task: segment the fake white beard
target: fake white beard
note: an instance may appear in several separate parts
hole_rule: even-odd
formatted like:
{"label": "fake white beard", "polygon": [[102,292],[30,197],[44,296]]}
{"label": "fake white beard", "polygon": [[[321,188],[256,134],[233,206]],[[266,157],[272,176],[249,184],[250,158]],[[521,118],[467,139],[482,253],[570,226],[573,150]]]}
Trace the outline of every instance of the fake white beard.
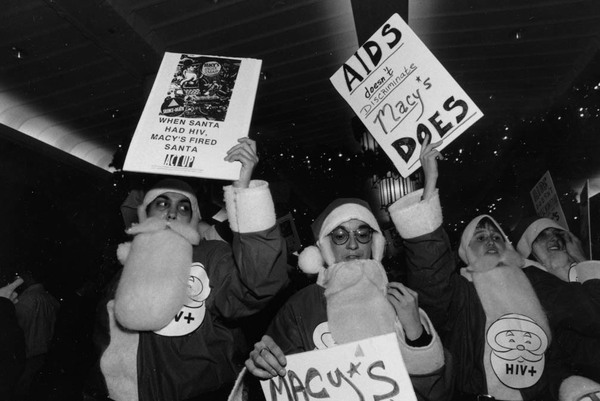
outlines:
{"label": "fake white beard", "polygon": [[154,218],[150,218],[129,230],[135,236],[125,262],[123,271],[115,297],[115,317],[120,324],[131,330],[158,330],[167,325],[184,304],[187,298],[188,279],[192,262],[192,244],[190,240],[195,241],[199,234],[188,226],[177,222],[168,222]]}
{"label": "fake white beard", "polygon": [[[547,318],[535,293],[529,281],[521,269],[522,257],[512,250],[507,250],[507,254],[499,259],[489,258],[484,258],[468,268],[478,295],[486,315],[486,333],[491,325],[502,316],[509,314],[516,314],[525,316],[531,319],[543,329],[550,342],[550,331]],[[484,364],[488,386],[488,393],[500,399],[521,399],[518,391],[504,386],[492,371],[491,350],[490,346],[486,341],[484,356]],[[543,361],[538,363],[543,367]]]}
{"label": "fake white beard", "polygon": [[337,344],[341,344],[364,339],[370,337],[395,332],[394,325],[396,317],[393,308],[385,296],[388,281],[382,266],[379,262],[372,260],[356,260],[332,265],[326,270],[323,285],[326,290],[328,324],[333,338]]}

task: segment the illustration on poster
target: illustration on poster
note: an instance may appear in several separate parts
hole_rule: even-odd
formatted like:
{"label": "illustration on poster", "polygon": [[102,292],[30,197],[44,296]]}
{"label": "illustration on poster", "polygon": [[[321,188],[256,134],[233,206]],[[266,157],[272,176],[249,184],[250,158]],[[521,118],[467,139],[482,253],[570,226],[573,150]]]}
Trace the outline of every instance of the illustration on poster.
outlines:
{"label": "illustration on poster", "polygon": [[[281,395],[285,401],[294,401],[300,398],[297,394],[302,394],[302,398],[308,401],[309,397],[323,399],[332,397],[327,389],[328,385],[332,391],[335,388],[351,390],[357,395],[358,399],[365,399],[365,396],[359,387],[352,380],[353,375],[362,376],[359,370],[362,364],[360,363],[351,363],[345,374],[337,367],[334,372],[330,371],[326,373],[326,381],[317,368],[308,368],[303,381],[295,371],[288,369],[287,376],[283,377],[279,376],[270,380],[269,387],[271,400],[277,400]],[[385,375],[385,365],[383,361],[379,360],[374,362],[366,368],[364,373],[373,381],[384,383],[389,389],[386,394],[377,395],[373,395],[373,399],[380,400],[387,400],[399,394],[400,390],[399,383],[392,378]],[[312,384],[313,380],[318,378],[321,385],[320,389],[316,383]]]}
{"label": "illustration on poster", "polygon": [[175,69],[167,92],[160,108],[160,114],[165,116],[174,117],[180,116],[190,118],[201,118],[216,121],[224,121],[228,109],[236,79],[239,71],[240,64],[239,60],[187,54],[181,54],[180,59]]}

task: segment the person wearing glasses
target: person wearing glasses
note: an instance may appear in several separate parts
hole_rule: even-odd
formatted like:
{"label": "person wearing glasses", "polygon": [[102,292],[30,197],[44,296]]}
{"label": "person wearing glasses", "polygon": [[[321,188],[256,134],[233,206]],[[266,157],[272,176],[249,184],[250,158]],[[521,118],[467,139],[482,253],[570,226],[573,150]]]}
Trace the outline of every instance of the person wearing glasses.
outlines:
{"label": "person wearing glasses", "polygon": [[384,255],[385,238],[374,215],[365,201],[351,198],[342,198],[334,201],[322,212],[312,225],[313,234],[316,239],[316,246],[307,247],[299,256],[299,266],[305,273],[318,273],[317,282],[304,288],[292,296],[279,311],[260,341],[256,343],[245,365],[249,372],[260,380],[286,374],[286,355],[325,348],[390,332],[396,332],[406,367],[419,400],[444,400],[452,396],[450,362],[428,317],[418,306],[417,293],[397,281],[388,283],[381,261]]}

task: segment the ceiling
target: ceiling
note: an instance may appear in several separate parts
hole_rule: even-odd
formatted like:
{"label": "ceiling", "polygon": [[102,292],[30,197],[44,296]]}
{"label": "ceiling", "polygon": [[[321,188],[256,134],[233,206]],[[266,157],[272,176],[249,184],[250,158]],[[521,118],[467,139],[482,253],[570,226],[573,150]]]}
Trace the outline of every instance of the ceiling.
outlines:
{"label": "ceiling", "polygon": [[[107,170],[115,151],[131,137],[164,51],[258,58],[263,60],[263,71],[255,106],[252,130],[268,137],[306,147],[327,146],[356,150],[358,145],[352,138],[351,111],[329,82],[329,77],[358,47],[355,23],[375,28],[385,20],[368,10],[383,10],[390,13],[403,2],[354,0],[355,16],[349,0],[4,0],[0,23],[0,122],[14,133],[22,133]],[[458,1],[411,0],[408,5],[410,25],[486,114],[483,124],[544,109],[565,92],[594,55],[599,45],[600,3],[594,0]],[[370,35],[361,33],[361,43]]]}
{"label": "ceiling", "polygon": [[[600,118],[600,90],[587,99],[582,121],[544,121],[544,113],[583,101],[581,81],[592,76],[600,89],[600,0],[508,0],[501,2],[486,0],[107,0],[4,0],[0,21],[0,136],[25,144],[51,158],[66,160],[77,169],[110,178],[112,158],[128,145],[165,51],[259,58],[263,63],[250,134],[258,141],[275,142],[306,153],[323,149],[357,152],[360,148],[352,122],[353,112],[329,82],[329,78],[394,11],[408,17],[409,24],[486,115],[443,151],[448,156],[439,179],[448,222],[457,231],[474,210],[499,213],[498,204],[502,199],[510,225],[527,212],[530,189],[546,170],[578,193],[585,178],[594,178],[600,192]],[[293,182],[294,192],[315,210],[325,191],[339,197],[331,185],[344,186],[353,179],[344,167],[331,173],[349,175],[338,181],[327,176],[317,183],[313,175],[303,180],[295,171],[279,173],[284,182]],[[272,167],[287,163],[285,152],[277,152]]]}

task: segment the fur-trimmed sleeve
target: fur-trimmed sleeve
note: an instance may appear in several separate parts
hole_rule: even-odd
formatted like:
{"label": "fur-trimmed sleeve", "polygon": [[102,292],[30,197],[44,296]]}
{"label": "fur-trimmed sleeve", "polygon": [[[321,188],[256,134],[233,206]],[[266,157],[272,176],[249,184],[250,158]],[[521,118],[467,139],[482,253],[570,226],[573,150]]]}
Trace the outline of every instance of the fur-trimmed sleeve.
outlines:
{"label": "fur-trimmed sleeve", "polygon": [[224,194],[228,218],[232,231],[242,233],[246,233],[262,231],[274,226],[276,221],[274,204],[269,189],[268,182],[260,180],[252,180],[248,188],[236,188],[231,185],[224,187]]}
{"label": "fur-trimmed sleeve", "polygon": [[401,198],[389,207],[390,216],[396,227],[400,235],[405,239],[415,238],[432,232],[442,225],[442,214],[438,190],[436,190],[431,198],[426,201],[421,200],[423,189],[411,193]]}

